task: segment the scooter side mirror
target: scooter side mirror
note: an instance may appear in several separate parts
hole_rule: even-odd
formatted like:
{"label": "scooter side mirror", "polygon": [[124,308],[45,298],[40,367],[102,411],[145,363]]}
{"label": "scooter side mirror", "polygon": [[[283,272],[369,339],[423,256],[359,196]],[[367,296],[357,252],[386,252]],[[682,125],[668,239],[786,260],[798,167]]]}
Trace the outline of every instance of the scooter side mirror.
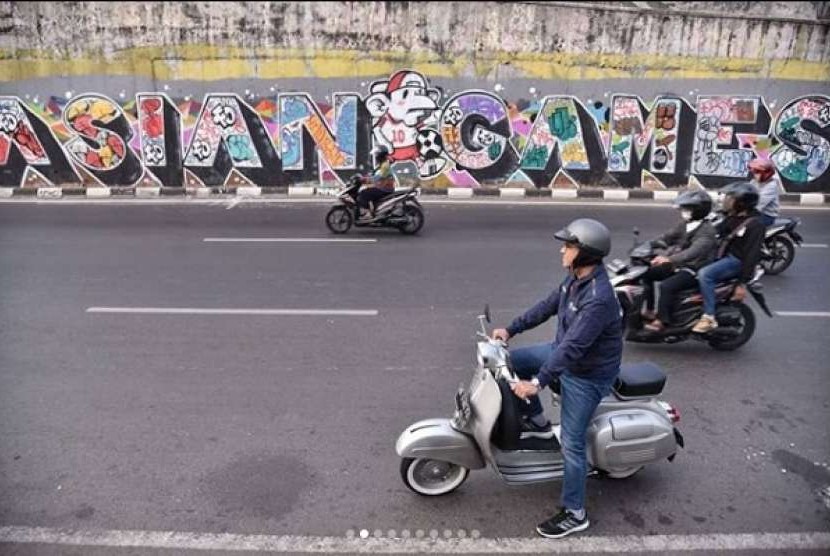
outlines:
{"label": "scooter side mirror", "polygon": [[484,315],[487,323],[491,323],[491,317],[490,313],[489,304],[486,304],[484,310]]}

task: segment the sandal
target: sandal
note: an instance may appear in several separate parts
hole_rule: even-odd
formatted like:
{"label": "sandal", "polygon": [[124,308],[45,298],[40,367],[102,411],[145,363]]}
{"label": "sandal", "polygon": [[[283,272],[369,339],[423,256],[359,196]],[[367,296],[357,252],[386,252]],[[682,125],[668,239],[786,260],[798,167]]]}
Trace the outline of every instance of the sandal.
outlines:
{"label": "sandal", "polygon": [[645,330],[656,333],[662,333],[666,328],[661,321],[655,319],[654,321],[644,326]]}
{"label": "sandal", "polygon": [[641,318],[646,321],[654,321],[656,318],[656,312],[652,311],[645,310],[641,312]]}

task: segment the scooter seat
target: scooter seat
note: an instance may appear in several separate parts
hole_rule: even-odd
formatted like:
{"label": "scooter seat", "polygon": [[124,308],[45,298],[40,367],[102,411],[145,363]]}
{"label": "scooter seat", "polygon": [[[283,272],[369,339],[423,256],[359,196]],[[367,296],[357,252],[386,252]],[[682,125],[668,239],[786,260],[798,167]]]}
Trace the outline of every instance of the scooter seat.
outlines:
{"label": "scooter seat", "polygon": [[631,398],[652,397],[660,394],[664,387],[666,380],[666,376],[658,366],[650,362],[621,365],[621,370],[614,386],[614,390],[619,397],[624,399]]}

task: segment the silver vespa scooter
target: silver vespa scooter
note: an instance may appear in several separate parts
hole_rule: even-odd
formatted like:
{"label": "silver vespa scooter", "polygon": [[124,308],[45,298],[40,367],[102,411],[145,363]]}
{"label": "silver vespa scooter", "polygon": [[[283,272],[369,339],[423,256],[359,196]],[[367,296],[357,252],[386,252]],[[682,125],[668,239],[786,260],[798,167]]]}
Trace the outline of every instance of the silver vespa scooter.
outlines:
{"label": "silver vespa scooter", "polygon": [[[488,463],[507,484],[517,485],[559,480],[565,472],[560,442],[558,383],[552,385],[554,437],[549,439],[523,438],[521,432],[520,399],[513,394],[510,386],[519,379],[512,370],[506,344],[488,337],[485,322],[490,323],[489,307],[479,318],[481,330],[477,332],[477,366],[468,388],[459,388],[455,398],[456,411],[452,419],[436,418],[417,422],[407,428],[397,439],[396,452],[402,459],[400,470],[403,481],[414,492],[427,496],[445,495],[458,488],[467,478],[470,470],[484,468]],[[679,413],[669,404],[658,400],[666,380],[665,374],[653,363],[623,365],[612,393],[602,400],[589,427],[586,440],[590,472],[618,479],[630,477],[647,465],[664,459],[673,460],[678,446],[683,447],[683,437],[674,425],[679,421]]]}

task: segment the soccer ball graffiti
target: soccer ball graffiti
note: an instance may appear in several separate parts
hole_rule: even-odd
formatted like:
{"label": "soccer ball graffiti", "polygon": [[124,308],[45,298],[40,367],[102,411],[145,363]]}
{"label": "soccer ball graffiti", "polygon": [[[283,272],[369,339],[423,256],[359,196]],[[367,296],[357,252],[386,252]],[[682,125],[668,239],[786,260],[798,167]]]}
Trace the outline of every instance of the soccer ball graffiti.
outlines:
{"label": "soccer ball graffiti", "polygon": [[211,112],[213,121],[216,125],[226,129],[234,125],[236,118],[236,113],[230,106],[224,105],[218,105]]}
{"label": "soccer ball graffiti", "polygon": [[147,165],[161,165],[165,159],[165,153],[163,148],[159,143],[153,142],[144,145],[144,157]]}
{"label": "soccer ball graffiti", "polygon": [[17,128],[18,122],[18,117],[14,112],[5,110],[0,113],[0,131],[7,133],[11,133]]}
{"label": "soccer ball graffiti", "polygon": [[430,160],[442,157],[443,148],[443,144],[441,136],[438,132],[432,129],[421,129],[417,136],[417,146],[420,157],[425,160]]}

